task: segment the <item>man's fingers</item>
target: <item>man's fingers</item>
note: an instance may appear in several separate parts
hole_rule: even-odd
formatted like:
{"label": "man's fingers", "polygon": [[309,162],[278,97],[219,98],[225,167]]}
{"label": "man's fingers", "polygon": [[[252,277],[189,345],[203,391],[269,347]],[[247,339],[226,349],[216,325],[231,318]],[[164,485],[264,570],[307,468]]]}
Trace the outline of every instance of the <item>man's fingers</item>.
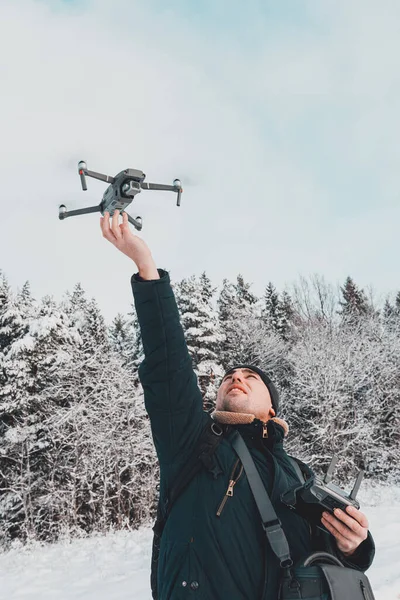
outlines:
{"label": "man's fingers", "polygon": [[104,218],[101,219],[101,226],[103,234],[104,237],[108,240],[114,244],[117,240],[116,236],[115,236],[113,231],[110,227],[110,217],[108,212],[104,212]]}
{"label": "man's fingers", "polygon": [[330,514],[328,513],[323,513],[324,524],[329,523],[330,526],[344,538],[354,543],[360,543],[360,535],[351,528],[346,525]]}
{"label": "man's fingers", "polygon": [[334,513],[336,518],[341,521],[350,529],[356,533],[361,538],[365,539],[367,535],[367,529],[362,526],[360,522],[351,516],[339,509],[335,509]]}
{"label": "man's fingers", "polygon": [[365,514],[360,511],[353,506],[349,505],[346,510],[346,512],[360,523],[361,526],[367,529],[369,528],[369,523],[367,518]]}
{"label": "man's fingers", "polygon": [[344,552],[350,552],[354,550],[358,546],[357,542],[346,537],[340,532],[329,522],[322,516],[322,522],[326,529],[335,537],[339,549]]}
{"label": "man's fingers", "polygon": [[128,225],[129,225],[128,218],[128,216],[126,212],[124,211],[122,214],[122,224],[119,225],[119,227],[122,233],[123,233],[124,228]]}
{"label": "man's fingers", "polygon": [[114,235],[117,240],[121,239],[122,237],[121,231],[119,225],[119,220],[120,212],[119,210],[115,210],[112,219],[112,231]]}

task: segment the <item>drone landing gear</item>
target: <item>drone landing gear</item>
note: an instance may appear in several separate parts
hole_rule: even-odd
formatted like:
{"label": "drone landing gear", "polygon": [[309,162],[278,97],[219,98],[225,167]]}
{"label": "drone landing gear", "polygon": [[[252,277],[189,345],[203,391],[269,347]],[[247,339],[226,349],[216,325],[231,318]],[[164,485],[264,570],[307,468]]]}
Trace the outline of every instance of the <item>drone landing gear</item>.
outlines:
{"label": "drone landing gear", "polygon": [[[59,219],[62,220],[68,217],[91,213],[99,212],[103,214],[102,210],[101,205],[86,208],[82,209],[78,209],[70,211],[67,210],[65,205],[59,205]],[[139,216],[135,219],[127,213],[128,220],[130,224],[132,224],[139,232],[142,228],[142,218]],[[121,211],[121,215],[125,211]]]}
{"label": "drone landing gear", "polygon": [[136,217],[136,220],[127,213],[125,214],[127,214],[129,223],[131,223],[139,232],[142,228],[142,218],[139,216]]}

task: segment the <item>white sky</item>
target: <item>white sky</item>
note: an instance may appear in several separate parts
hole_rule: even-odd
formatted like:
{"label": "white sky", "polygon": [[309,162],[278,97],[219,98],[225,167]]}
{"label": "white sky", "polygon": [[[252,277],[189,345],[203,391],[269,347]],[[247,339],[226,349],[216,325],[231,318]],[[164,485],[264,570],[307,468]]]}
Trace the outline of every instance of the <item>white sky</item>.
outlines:
{"label": "white sky", "polygon": [[280,12],[273,3],[251,0],[244,11],[224,0],[194,5],[178,2],[99,0],[86,3],[30,0],[0,0],[0,148],[2,192],[1,210],[0,265],[15,291],[28,279],[36,299],[50,293],[58,300],[79,281],[90,297],[95,296],[109,324],[117,312],[128,313],[132,302],[130,278],[137,268],[102,237],[97,214],[58,220],[58,205],[64,202],[71,209],[98,204],[106,185],[88,178],[88,192],[81,192],[76,163],[85,158],[89,169],[113,175],[127,167],[142,169],[151,182],[170,183],[178,176],[185,187],[181,208],[177,208],[174,194],[144,191],[129,209],[131,216],[142,215],[144,226],[140,236],[148,242],[158,266],[169,270],[173,280],[207,271],[215,286],[241,272],[259,296],[270,279],[280,289],[303,274],[321,273],[332,283],[342,282],[349,273],[361,287],[371,284],[382,294],[399,290],[398,260],[400,209],[400,157],[398,108],[400,104],[400,4],[397,0],[301,1],[295,5],[283,0]]}

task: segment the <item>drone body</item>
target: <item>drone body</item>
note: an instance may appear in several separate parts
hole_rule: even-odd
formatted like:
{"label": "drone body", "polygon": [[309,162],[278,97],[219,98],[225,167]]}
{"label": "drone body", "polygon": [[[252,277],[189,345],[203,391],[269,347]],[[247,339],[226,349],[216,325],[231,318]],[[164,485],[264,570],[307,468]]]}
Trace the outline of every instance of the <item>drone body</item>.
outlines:
{"label": "drone body", "polygon": [[[68,217],[95,212],[100,212],[103,216],[106,211],[111,217],[117,209],[122,213],[133,200],[136,194],[140,193],[142,189],[173,191],[177,193],[177,206],[180,206],[181,195],[183,191],[181,183],[178,179],[174,180],[173,185],[153,184],[144,182],[145,175],[142,171],[134,169],[127,169],[119,173],[114,177],[109,176],[87,170],[87,166],[85,161],[81,161],[77,164],[83,191],[87,190],[86,181],[86,176],[88,176],[104,181],[110,184],[105,191],[102,199],[99,205],[67,212],[66,205],[59,205],[59,219],[63,220]],[[134,219],[128,214],[128,221],[138,230],[142,229],[141,216]]]}

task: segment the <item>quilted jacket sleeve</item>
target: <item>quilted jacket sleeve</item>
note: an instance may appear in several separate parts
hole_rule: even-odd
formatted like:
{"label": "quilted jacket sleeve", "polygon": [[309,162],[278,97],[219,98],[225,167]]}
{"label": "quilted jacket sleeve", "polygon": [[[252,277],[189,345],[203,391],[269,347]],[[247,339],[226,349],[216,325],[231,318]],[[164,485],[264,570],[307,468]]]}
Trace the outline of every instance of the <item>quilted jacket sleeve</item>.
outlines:
{"label": "quilted jacket sleeve", "polygon": [[375,554],[375,544],[370,532],[369,531],[367,539],[362,542],[353,555],[346,557],[343,554],[337,547],[334,536],[327,532],[317,529],[318,534],[321,539],[321,548],[337,556],[344,566],[365,572],[372,564]]}
{"label": "quilted jacket sleeve", "polygon": [[140,326],[145,358],[139,368],[139,378],[143,387],[145,406],[150,418],[153,438],[160,465],[184,463],[198,440],[207,415],[203,410],[202,397],[192,365],[192,361],[188,351],[175,297],[171,286],[168,272],[162,269],[157,269],[161,279],[153,280],[144,280],[137,274],[132,276],[131,283],[138,320]]}
{"label": "quilted jacket sleeve", "polygon": [[368,536],[366,540],[364,540],[353,554],[346,558],[337,547],[335,541],[333,541],[335,548],[335,552],[338,557],[345,566],[350,568],[354,568],[363,572],[365,572],[372,564],[375,554],[375,544],[370,532],[368,532]]}

